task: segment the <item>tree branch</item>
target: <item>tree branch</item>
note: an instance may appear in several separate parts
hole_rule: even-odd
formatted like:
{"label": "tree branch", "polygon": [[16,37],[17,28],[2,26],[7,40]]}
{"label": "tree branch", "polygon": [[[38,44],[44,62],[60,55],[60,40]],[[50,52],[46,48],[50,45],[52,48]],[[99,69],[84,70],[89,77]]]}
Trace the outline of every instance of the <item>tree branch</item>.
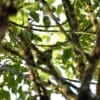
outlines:
{"label": "tree branch", "polygon": [[[9,22],[9,23],[16,26],[21,27],[25,29],[37,31],[44,32],[56,32],[54,33],[59,32],[63,32],[60,30],[52,30],[54,29],[50,30],[41,29],[37,28],[29,27],[22,25],[19,24],[12,21]],[[86,34],[95,35],[94,32],[90,31],[86,31],[76,30],[64,30],[69,33],[72,32],[80,34]]]}

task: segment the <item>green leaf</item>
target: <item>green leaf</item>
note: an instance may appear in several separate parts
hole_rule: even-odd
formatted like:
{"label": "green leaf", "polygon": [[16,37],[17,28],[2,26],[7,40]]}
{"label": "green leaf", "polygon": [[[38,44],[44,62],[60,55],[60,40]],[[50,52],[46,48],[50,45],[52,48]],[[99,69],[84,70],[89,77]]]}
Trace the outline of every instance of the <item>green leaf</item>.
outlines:
{"label": "green leaf", "polygon": [[48,16],[44,16],[43,18],[43,22],[45,26],[50,26],[51,24],[50,18]]}
{"label": "green leaf", "polygon": [[30,15],[36,22],[39,22],[39,14],[37,12],[33,11],[32,12],[31,10]]}
{"label": "green leaf", "polygon": [[40,41],[41,43],[42,40],[38,35],[34,34],[33,35],[33,40],[38,41]]}
{"label": "green leaf", "polygon": [[55,2],[55,0],[48,0],[48,4],[51,4]]}
{"label": "green leaf", "polygon": [[43,55],[47,58],[45,59],[49,59],[47,60],[50,61],[52,57],[52,50],[47,50],[43,52]]}
{"label": "green leaf", "polygon": [[[27,25],[28,21],[28,16],[27,12],[23,11],[19,11],[16,15],[17,16],[13,16],[9,17],[9,21],[10,20],[16,23],[20,24]],[[23,24],[23,22],[24,22],[24,23]]]}
{"label": "green leaf", "polygon": [[26,40],[27,41],[31,41],[33,39],[33,35],[32,31],[28,31],[26,30],[22,32],[23,35]]}
{"label": "green leaf", "polygon": [[59,6],[58,4],[57,11],[58,17],[62,12],[62,4],[60,4]]}
{"label": "green leaf", "polygon": [[55,6],[51,6],[53,7],[51,8],[52,12],[56,12],[56,7]]}
{"label": "green leaf", "polygon": [[[24,9],[28,9],[28,10],[32,11],[35,10],[33,11],[38,10],[40,9],[39,4],[39,2],[35,2],[37,3],[24,3],[24,8]],[[22,6],[23,6],[22,4],[21,8]],[[23,9],[23,8],[22,8],[22,9]]]}
{"label": "green leaf", "polygon": [[7,91],[1,89],[0,92],[0,100],[10,100],[10,93]]}
{"label": "green leaf", "polygon": [[62,59],[65,64],[69,58],[72,57],[72,52],[71,48],[68,48],[64,50],[63,53]]}
{"label": "green leaf", "polygon": [[23,35],[26,41],[32,41],[33,40],[38,41],[42,41],[42,40],[39,36],[35,34],[31,31],[26,30],[22,32]]}
{"label": "green leaf", "polygon": [[39,71],[40,75],[42,80],[49,80],[49,75],[45,73],[44,73],[41,71]]}
{"label": "green leaf", "polygon": [[48,61],[51,61],[52,55],[52,50],[47,50],[41,53],[44,55],[40,57],[42,58],[38,57],[37,65],[38,64],[44,64]]}

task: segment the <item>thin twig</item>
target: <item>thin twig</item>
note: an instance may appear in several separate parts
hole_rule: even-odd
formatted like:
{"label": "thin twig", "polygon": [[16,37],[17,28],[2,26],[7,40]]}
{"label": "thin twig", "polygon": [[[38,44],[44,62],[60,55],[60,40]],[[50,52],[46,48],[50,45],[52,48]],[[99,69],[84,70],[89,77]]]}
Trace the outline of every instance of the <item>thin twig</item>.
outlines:
{"label": "thin twig", "polygon": [[[9,22],[9,23],[16,26],[21,27],[25,29],[37,31],[44,32],[56,32],[54,33],[59,32],[63,32],[60,30],[53,30],[55,29],[50,30],[42,29],[30,27],[25,26],[12,21]],[[93,35],[95,33],[91,31],[86,31],[76,30],[78,31],[74,30],[64,30],[67,32],[72,32],[81,34],[85,33],[83,34],[88,34]]]}
{"label": "thin twig", "polygon": [[[49,27],[58,27],[58,25],[48,25],[50,26],[46,25],[38,25],[31,23],[32,26],[39,27],[44,27],[42,28]],[[60,24],[61,25],[67,24],[66,23],[66,21],[65,21]]]}

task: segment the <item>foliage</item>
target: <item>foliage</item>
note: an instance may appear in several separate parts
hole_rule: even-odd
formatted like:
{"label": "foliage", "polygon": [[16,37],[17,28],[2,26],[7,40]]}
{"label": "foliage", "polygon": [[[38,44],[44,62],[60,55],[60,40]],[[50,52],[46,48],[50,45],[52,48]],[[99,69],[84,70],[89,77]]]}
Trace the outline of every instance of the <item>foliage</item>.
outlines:
{"label": "foliage", "polygon": [[[16,94],[16,100],[36,100],[39,96],[41,100],[49,100],[52,93],[59,93],[70,100],[78,98],[77,100],[83,100],[82,97],[84,97],[84,92],[81,90],[88,91],[87,95],[84,99],[89,100],[98,100],[100,91],[94,96],[88,89],[90,83],[92,79],[97,82],[100,71],[100,63],[96,63],[100,61],[100,33],[100,28],[98,19],[100,19],[100,10],[99,6],[100,6],[99,0],[95,1],[95,0],[90,1],[90,0],[50,0],[15,0],[14,5],[18,10],[17,14],[13,15],[14,16],[9,16],[8,25],[7,29],[6,34],[1,43],[2,49],[0,53],[0,100],[11,100],[11,93]],[[72,83],[77,82],[81,84],[80,91],[79,93],[79,88]],[[2,22],[1,19],[2,15],[0,11],[0,26]],[[78,93],[76,95],[71,88],[75,89]],[[86,90],[84,90],[84,86],[86,86]],[[86,79],[88,75],[90,78]],[[5,3],[0,2],[4,5]],[[81,92],[83,95],[80,96]],[[12,0],[8,0],[9,2]],[[0,10],[1,12],[1,7]],[[74,79],[79,79],[77,80]]]}

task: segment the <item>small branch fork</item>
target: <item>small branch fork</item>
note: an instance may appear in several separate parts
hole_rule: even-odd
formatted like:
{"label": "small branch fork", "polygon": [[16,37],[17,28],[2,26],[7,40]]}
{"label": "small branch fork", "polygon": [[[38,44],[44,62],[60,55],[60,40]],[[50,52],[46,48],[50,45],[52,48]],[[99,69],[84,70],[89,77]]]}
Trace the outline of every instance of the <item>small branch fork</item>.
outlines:
{"label": "small branch fork", "polygon": [[[97,21],[95,17],[94,19],[94,16],[90,0],[87,0],[88,12],[89,10],[90,15],[90,19],[93,25],[93,28],[96,30],[94,30],[97,36],[96,43],[96,47],[95,45],[94,51],[91,57],[91,60],[88,59],[89,63],[89,67],[87,68],[85,72],[84,72],[85,64],[82,59],[83,59],[83,56],[81,52],[79,51],[84,51],[81,48],[79,41],[79,39],[78,35],[73,32],[71,32],[71,36],[73,40],[72,42],[74,46],[75,51],[78,58],[78,63],[80,64],[78,64],[82,69],[82,70],[84,73],[84,75],[82,77],[82,82],[79,93],[77,99],[78,100],[90,100],[91,97],[92,99],[91,91],[89,90],[89,86],[92,79],[93,74],[96,68],[97,63],[100,58],[100,22]],[[74,9],[69,0],[65,1],[67,0],[62,0],[64,7],[66,16],[68,20],[70,28],[73,30],[78,30],[78,26],[79,28],[78,24],[77,17],[76,17]]]}

